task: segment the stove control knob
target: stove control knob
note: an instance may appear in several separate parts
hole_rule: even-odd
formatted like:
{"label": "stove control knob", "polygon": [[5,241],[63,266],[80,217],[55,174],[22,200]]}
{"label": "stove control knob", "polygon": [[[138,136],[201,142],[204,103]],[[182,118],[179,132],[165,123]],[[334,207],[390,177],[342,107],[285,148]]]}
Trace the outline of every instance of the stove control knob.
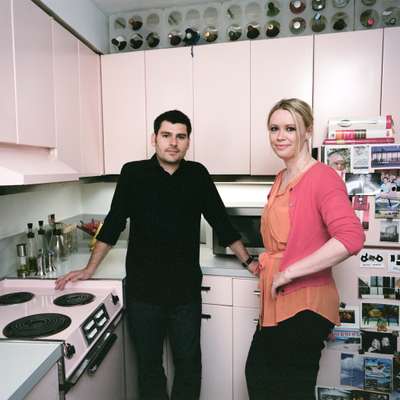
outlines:
{"label": "stove control knob", "polygon": [[118,295],[112,295],[112,301],[114,305],[117,305],[119,303],[119,299]]}
{"label": "stove control knob", "polygon": [[65,346],[65,354],[66,358],[71,359],[76,352],[75,347],[72,345],[68,343]]}

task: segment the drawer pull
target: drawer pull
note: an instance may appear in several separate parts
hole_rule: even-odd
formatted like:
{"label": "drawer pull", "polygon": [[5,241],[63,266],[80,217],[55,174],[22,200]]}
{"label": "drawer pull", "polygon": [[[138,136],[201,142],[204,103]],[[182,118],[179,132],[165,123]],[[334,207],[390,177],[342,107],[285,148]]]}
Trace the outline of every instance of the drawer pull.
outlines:
{"label": "drawer pull", "polygon": [[260,294],[260,289],[257,289],[253,291],[253,294],[259,296]]}
{"label": "drawer pull", "polygon": [[209,286],[201,286],[201,291],[207,291],[207,292],[211,290],[211,287]]}
{"label": "drawer pull", "polygon": [[211,319],[211,315],[209,314],[202,314],[201,317],[203,319]]}
{"label": "drawer pull", "polygon": [[259,321],[258,317],[257,319],[256,317],[254,320],[253,318],[253,323],[257,325]]}

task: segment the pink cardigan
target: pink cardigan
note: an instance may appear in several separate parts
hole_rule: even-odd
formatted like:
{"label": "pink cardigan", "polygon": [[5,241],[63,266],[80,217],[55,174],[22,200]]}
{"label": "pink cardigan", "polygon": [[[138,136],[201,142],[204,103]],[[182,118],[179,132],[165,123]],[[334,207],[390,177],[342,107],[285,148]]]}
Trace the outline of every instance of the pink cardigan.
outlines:
{"label": "pink cardigan", "polygon": [[[281,271],[297,261],[313,253],[332,237],[340,241],[346,248],[351,255],[356,254],[362,249],[365,237],[362,227],[351,206],[344,183],[335,171],[327,165],[318,162],[311,167],[291,190],[289,198],[289,207],[290,229],[286,248],[284,252],[280,267]],[[324,285],[332,281],[331,267],[317,273],[299,278],[285,286],[284,295],[304,287]]]}

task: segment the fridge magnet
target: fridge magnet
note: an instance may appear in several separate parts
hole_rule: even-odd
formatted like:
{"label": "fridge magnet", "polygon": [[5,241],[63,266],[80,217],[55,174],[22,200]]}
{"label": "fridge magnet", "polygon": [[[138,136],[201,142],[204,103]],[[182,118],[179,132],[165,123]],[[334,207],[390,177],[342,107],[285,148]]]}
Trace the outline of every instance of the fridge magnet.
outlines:
{"label": "fridge magnet", "polygon": [[396,144],[388,144],[384,145],[370,145],[371,157],[371,169],[389,169],[400,168],[400,145]]}
{"label": "fridge magnet", "polygon": [[384,268],[384,258],[381,252],[372,250],[365,250],[360,253],[359,258],[360,256],[360,267],[363,268],[373,268],[380,269]]}
{"label": "fridge magnet", "polygon": [[397,352],[394,356],[393,361],[393,391],[399,393],[400,395],[400,354],[398,353]]}
{"label": "fridge magnet", "polygon": [[367,389],[382,392],[390,393],[392,389],[392,358],[385,358],[365,357],[364,362],[365,377],[365,381],[364,388]]}
{"label": "fridge magnet", "polygon": [[327,348],[333,350],[339,351],[358,352],[361,347],[361,340],[360,331],[357,329],[349,329],[338,327],[340,328],[334,328],[327,342]]}
{"label": "fridge magnet", "polygon": [[360,355],[356,354],[348,353],[341,353],[340,376],[340,385],[350,386],[359,388],[363,389],[365,376],[364,375],[364,357]]}
{"label": "fridge magnet", "polygon": [[396,273],[400,273],[400,252],[398,253],[389,253],[388,256],[388,272]]}
{"label": "fridge magnet", "polygon": [[396,300],[400,300],[400,279],[396,277],[392,276],[377,276],[361,277],[361,275],[358,279],[358,298],[378,298]]}
{"label": "fridge magnet", "polygon": [[400,170],[396,169],[392,170],[383,170],[379,171],[381,174],[381,191],[386,193],[400,191]]}
{"label": "fridge magnet", "polygon": [[372,303],[362,302],[361,305],[362,312],[361,319],[363,328],[376,328],[377,330],[384,331],[390,328],[397,328],[399,325],[399,306],[397,305],[377,303]]}
{"label": "fridge magnet", "polygon": [[359,323],[360,319],[359,312],[359,307],[357,306],[347,306],[347,304],[344,308],[340,308],[339,311],[339,316],[341,324],[341,327],[346,328],[351,328],[355,329],[359,328],[360,324]]}
{"label": "fridge magnet", "polygon": [[369,331],[361,330],[361,347],[364,352],[386,354],[394,354],[397,350],[397,335],[387,332],[381,332]]}
{"label": "fridge magnet", "polygon": [[339,388],[327,387],[323,387],[317,386],[316,389],[316,399],[321,400],[352,400],[352,390],[348,389]]}
{"label": "fridge magnet", "polygon": [[332,167],[343,179],[345,174],[351,171],[351,146],[339,146],[335,145],[333,146],[325,146],[325,150],[324,157],[325,163]]}
{"label": "fridge magnet", "polygon": [[368,200],[368,196],[364,195],[356,195],[352,196],[352,202],[353,208],[357,216],[362,224],[364,230],[368,230],[369,228],[369,215],[370,205]]}
{"label": "fridge magnet", "polygon": [[386,193],[380,192],[382,193],[377,194],[375,198],[375,218],[380,219],[384,218],[387,219],[400,219],[400,192],[394,192]]}
{"label": "fridge magnet", "polygon": [[380,227],[380,241],[385,242],[391,242],[398,243],[399,241],[399,221],[397,220],[381,220]]}
{"label": "fridge magnet", "polygon": [[368,145],[352,145],[351,164],[351,173],[358,173],[365,174],[369,173],[370,165],[370,150]]}
{"label": "fridge magnet", "polygon": [[351,195],[363,194],[364,195],[375,195],[379,193],[381,184],[380,177],[380,173],[370,173],[366,174],[354,173],[346,173],[345,177],[345,181],[347,189],[348,194]]}

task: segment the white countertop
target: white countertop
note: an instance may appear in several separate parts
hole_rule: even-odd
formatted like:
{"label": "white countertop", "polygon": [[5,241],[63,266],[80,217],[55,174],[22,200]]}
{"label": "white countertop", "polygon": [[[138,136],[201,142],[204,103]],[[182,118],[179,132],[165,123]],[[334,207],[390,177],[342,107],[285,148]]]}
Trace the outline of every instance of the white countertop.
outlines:
{"label": "white countertop", "polygon": [[46,374],[62,355],[61,343],[38,341],[34,342],[30,341],[18,341],[0,340],[0,399],[17,400],[23,399]]}

